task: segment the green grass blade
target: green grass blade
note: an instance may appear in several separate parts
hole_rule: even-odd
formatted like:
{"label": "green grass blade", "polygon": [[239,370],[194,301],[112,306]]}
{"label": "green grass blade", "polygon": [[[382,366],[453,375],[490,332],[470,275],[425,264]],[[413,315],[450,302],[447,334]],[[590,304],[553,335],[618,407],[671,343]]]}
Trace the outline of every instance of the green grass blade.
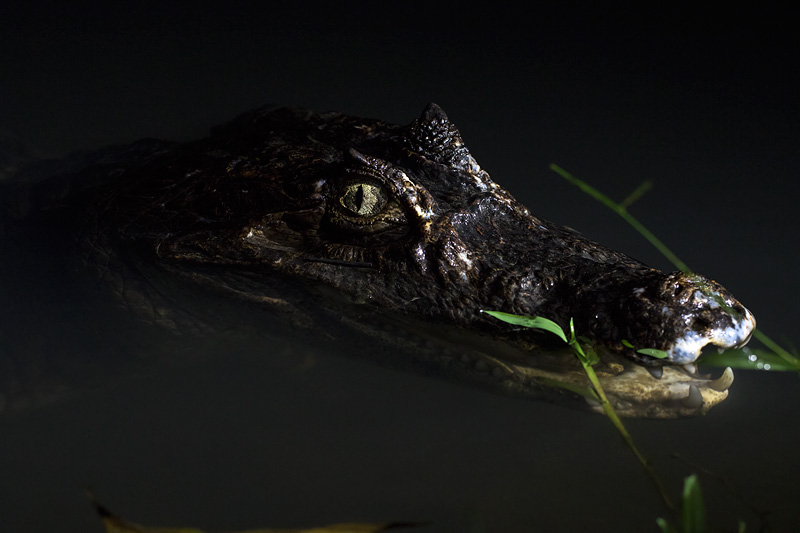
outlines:
{"label": "green grass blade", "polygon": [[653,187],[653,182],[649,180],[646,180],[639,185],[634,191],[619,204],[621,208],[626,209],[635,202],[637,201],[647,192]]}
{"label": "green grass blade", "polygon": [[612,200],[607,196],[588,184],[574,176],[555,164],[551,164],[550,169],[554,171],[587,194],[599,201],[619,215],[643,236],[671,262],[680,270],[687,273],[691,272],[688,266],[684,263],[661,241],[637,220],[631,215],[627,211],[624,205],[618,204]]}
{"label": "green grass blade", "polygon": [[659,359],[663,359],[668,357],[668,353],[665,351],[652,348],[644,348],[636,350],[638,353],[650,356]]}
{"label": "green grass blade", "polygon": [[766,350],[745,348],[728,350],[722,353],[711,353],[703,354],[697,363],[704,366],[723,367],[728,367],[751,370],[784,371],[798,371],[798,366],[792,362],[787,362],[784,358],[777,354]]}
{"label": "green grass blade", "polygon": [[[607,196],[585,182],[574,176],[555,164],[551,164],[549,168],[590,196],[594,198],[619,215],[644,237],[678,269],[686,273],[692,273],[691,269],[683,262],[661,241],[628,212],[626,208],[640,198],[651,186],[650,181],[645,181],[624,200],[620,203],[616,203]],[[755,338],[772,351],[785,362],[781,364],[771,365],[772,370],[786,370],[797,371],[800,375],[800,358],[793,355],[765,335],[760,329],[756,329],[753,334]],[[752,368],[741,362],[734,363],[729,362],[722,366],[729,366],[741,368]]]}
{"label": "green grass blade", "polygon": [[800,372],[800,358],[793,355],[776,343],[762,332],[761,330],[756,329],[753,334],[755,338],[761,342],[765,346],[772,351],[786,363],[792,366],[794,370]]}
{"label": "green grass blade", "polygon": [[511,324],[529,328],[539,329],[548,331],[560,337],[566,344],[568,341],[563,330],[557,323],[544,317],[516,315],[497,311],[483,310],[480,311],[500,320]]}
{"label": "green grass blade", "polygon": [[675,508],[658,474],[647,461],[638,449],[607,397],[601,384],[592,366],[599,361],[597,354],[589,345],[585,352],[575,331],[574,321],[570,318],[570,337],[568,341],[561,327],[553,321],[542,317],[521,316],[503,312],[482,310],[480,311],[510,324],[546,330],[559,336],[563,341],[569,345],[575,355],[579,359],[605,414],[622,437],[655,485],[667,507],[673,511]]}
{"label": "green grass blade", "polygon": [[687,477],[684,482],[681,512],[682,525],[681,529],[682,533],[706,533],[706,527],[705,508],[699,483],[697,476],[693,474]]}
{"label": "green grass blade", "polygon": [[662,533],[677,533],[675,529],[663,518],[656,518],[656,522],[660,529]]}
{"label": "green grass blade", "polygon": [[588,387],[584,387],[564,382],[554,379],[543,377],[537,377],[538,380],[544,384],[550,386],[562,388],[567,390],[593,401],[600,402],[600,398],[592,388]]}

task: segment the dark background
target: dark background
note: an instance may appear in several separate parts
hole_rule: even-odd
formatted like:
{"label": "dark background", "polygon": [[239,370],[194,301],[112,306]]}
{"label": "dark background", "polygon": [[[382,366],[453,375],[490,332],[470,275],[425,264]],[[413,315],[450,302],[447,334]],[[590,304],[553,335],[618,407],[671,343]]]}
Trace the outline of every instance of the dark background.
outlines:
{"label": "dark background", "polygon": [[[527,7],[522,11],[500,3],[465,5],[288,2],[253,6],[231,3],[32,4],[0,7],[0,134],[20,140],[43,158],[146,137],[190,139],[245,110],[267,104],[287,104],[408,123],[432,100],[442,106],[458,126],[479,164],[539,216],[572,226],[595,239],[663,269],[672,267],[614,215],[564,182],[546,167],[554,162],[620,200],[646,178],[655,181],[655,188],[631,210],[690,266],[727,286],[757,316],[761,329],[777,340],[798,344],[795,303],[800,296],[797,272],[799,222],[796,215],[800,169],[800,53],[791,16],[763,7],[754,12],[730,7],[710,10],[667,8],[637,11],[606,6]],[[797,396],[797,380],[740,374],[724,414],[684,423],[671,437],[658,437],[660,429],[640,437],[648,447],[690,446],[696,431],[706,463],[741,464],[740,483],[781,484],[767,499],[780,510],[792,497],[797,459],[779,453],[796,449],[797,416],[783,403]],[[526,442],[530,432],[551,436],[553,449],[586,437],[605,423],[569,411],[523,412],[527,407],[483,395],[454,397],[448,385],[438,385],[409,400],[401,389],[371,392],[391,396],[389,403],[474,420],[477,427],[436,424],[435,413],[416,421],[424,427],[415,444],[448,448],[441,461],[455,460],[460,442],[501,454],[519,470],[506,470],[503,460],[488,454],[477,472],[452,464],[465,478],[451,483],[513,479],[514,488],[537,475],[491,434]],[[140,502],[136,507],[111,483],[101,487],[144,523],[149,511],[166,523],[195,524],[191,517],[209,513],[207,503],[193,515],[191,502],[218,501],[223,519],[231,503],[221,489],[186,488],[183,515],[169,507],[182,479],[177,473],[171,489],[138,495],[146,502],[163,499],[159,514]],[[603,478],[602,465],[624,465],[636,480],[641,476],[623,448],[589,461],[590,479]],[[486,485],[476,500],[501,511],[508,525],[518,523],[511,497]],[[586,479],[567,469],[565,478],[554,475],[530,499],[552,492],[579,490]],[[776,453],[761,479],[752,455],[762,445]],[[246,527],[267,526],[274,513],[257,514],[256,492]],[[375,438],[385,439],[398,429],[374,412]],[[42,465],[71,463],[66,450],[38,463],[44,480],[53,473]],[[60,483],[79,489],[85,469],[60,474]],[[94,440],[89,448],[113,468],[117,456]],[[26,449],[25,432],[6,430],[10,449]],[[403,421],[404,437],[420,428],[403,418],[409,414],[400,409],[384,413]],[[68,410],[55,417],[67,428],[74,427],[82,412]],[[345,426],[356,448],[364,447],[362,427]],[[783,413],[763,426],[744,424],[772,411]],[[413,496],[403,493],[410,508],[400,519],[418,518]],[[301,510],[326,508],[319,499],[295,504]],[[378,454],[373,466],[358,464],[357,471],[387,469]],[[167,415],[154,424],[166,435],[173,424]],[[138,415],[130,425],[154,423],[151,415]],[[530,427],[507,428],[528,415]],[[170,448],[153,436],[152,451]],[[747,446],[727,447],[745,434]],[[420,471],[433,471],[442,465],[419,464]],[[437,487],[432,485],[427,499],[436,503]],[[645,517],[657,516],[657,505],[642,512]],[[220,431],[240,432],[235,424]],[[256,448],[237,458],[256,456]],[[221,385],[209,379],[210,390]]]}
{"label": "dark background", "polygon": [[754,12],[732,7],[709,10],[664,8],[636,11],[611,6],[514,9],[506,5],[455,6],[361,3],[268,2],[256,8],[236,3],[142,3],[133,5],[50,3],[1,8],[0,26],[0,127],[42,155],[50,156],[148,137],[186,139],[203,135],[213,125],[263,104],[287,104],[408,123],[431,100],[441,105],[455,121],[480,164],[540,216],[569,225],[659,267],[670,267],[612,214],[560,181],[546,166],[553,161],[620,200],[645,178],[655,181],[655,189],[633,211],[689,265],[725,284],[758,315],[764,328],[776,335],[791,331],[798,288],[795,271],[798,222],[794,213],[800,157],[800,53],[789,14],[762,8]]}

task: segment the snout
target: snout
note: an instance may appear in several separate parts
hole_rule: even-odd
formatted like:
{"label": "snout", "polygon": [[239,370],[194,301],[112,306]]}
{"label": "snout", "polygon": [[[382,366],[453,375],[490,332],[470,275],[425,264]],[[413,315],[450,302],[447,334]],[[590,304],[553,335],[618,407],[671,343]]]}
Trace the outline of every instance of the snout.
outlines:
{"label": "snout", "polygon": [[722,286],[710,279],[694,274],[673,273],[669,275],[662,294],[670,299],[672,308],[680,313],[680,320],[685,326],[675,332],[674,337],[665,350],[671,363],[680,364],[692,363],[699,357],[703,348],[708,345],[714,345],[721,349],[742,347],[749,341],[756,326],[756,322],[752,313],[740,303]]}

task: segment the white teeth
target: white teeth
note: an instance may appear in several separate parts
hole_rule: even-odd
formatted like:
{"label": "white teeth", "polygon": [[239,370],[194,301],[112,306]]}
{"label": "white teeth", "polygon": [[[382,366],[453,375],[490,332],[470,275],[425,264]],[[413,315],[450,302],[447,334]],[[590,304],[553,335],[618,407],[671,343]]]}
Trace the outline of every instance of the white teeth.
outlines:
{"label": "white teeth", "polygon": [[723,353],[726,349],[727,348],[721,347],[717,347],[717,351],[719,354]]}
{"label": "white teeth", "polygon": [[663,367],[659,366],[660,367],[650,367],[648,366],[644,368],[655,378],[660,380],[663,375]]}
{"label": "white teeth", "polygon": [[732,384],[734,380],[734,373],[730,367],[726,367],[723,373],[718,379],[708,382],[707,386],[712,389],[721,392],[726,391]]}
{"label": "white teeth", "polygon": [[689,394],[680,402],[684,407],[691,408],[697,408],[701,407],[703,403],[703,399],[702,394],[696,386],[690,384],[689,389]]}
{"label": "white teeth", "polygon": [[693,374],[697,374],[697,365],[693,363],[683,364],[682,366],[688,373]]}

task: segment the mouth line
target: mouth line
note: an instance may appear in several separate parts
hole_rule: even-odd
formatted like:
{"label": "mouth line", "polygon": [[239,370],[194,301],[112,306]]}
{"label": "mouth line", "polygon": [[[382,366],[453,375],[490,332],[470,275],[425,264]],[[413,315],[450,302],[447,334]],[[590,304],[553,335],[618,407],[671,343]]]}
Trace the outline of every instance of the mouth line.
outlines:
{"label": "mouth line", "polygon": [[726,367],[720,377],[711,379],[710,375],[704,375],[699,373],[697,364],[693,363],[688,363],[681,365],[668,364],[658,367],[642,366],[654,378],[660,381],[664,376],[664,369],[668,368],[672,371],[683,374],[689,379],[699,381],[704,385],[720,392],[726,391],[730,387],[733,382],[733,372],[730,367]]}

